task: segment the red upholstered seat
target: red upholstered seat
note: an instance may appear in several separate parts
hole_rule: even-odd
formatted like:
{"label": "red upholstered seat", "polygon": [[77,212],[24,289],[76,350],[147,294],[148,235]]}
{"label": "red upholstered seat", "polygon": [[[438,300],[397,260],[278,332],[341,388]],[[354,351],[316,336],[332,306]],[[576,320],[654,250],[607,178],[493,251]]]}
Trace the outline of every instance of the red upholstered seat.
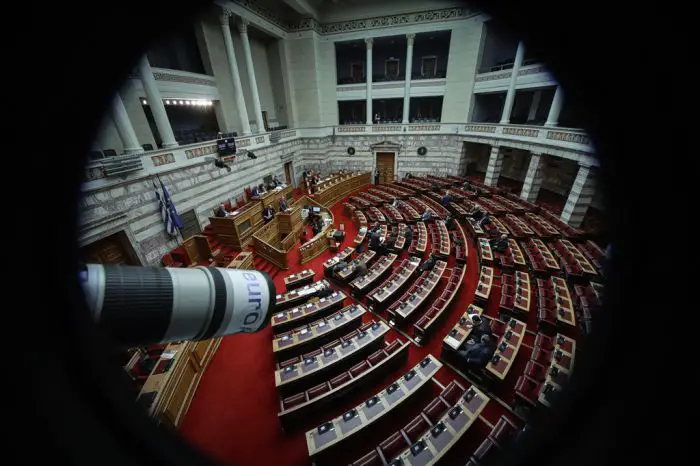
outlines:
{"label": "red upholstered seat", "polygon": [[494,427],[488,437],[499,447],[502,448],[513,439],[518,430],[517,426],[509,419],[505,416],[501,416],[498,422]]}
{"label": "red upholstered seat", "polygon": [[540,333],[535,338],[534,346],[538,346],[550,352],[554,347],[554,338]]}
{"label": "red upholstered seat", "polygon": [[387,354],[391,354],[397,351],[401,346],[401,341],[397,339],[390,343],[385,349],[385,350]]}
{"label": "red upholstered seat", "polygon": [[295,395],[288,397],[283,400],[283,405],[285,410],[290,409],[303,403],[307,401],[305,393],[300,393]]}
{"label": "red upholstered seat", "polygon": [[358,376],[364,372],[370,367],[368,362],[366,361],[362,361],[354,366],[349,370],[350,374],[354,377]]}
{"label": "red upholstered seat", "polygon": [[322,383],[308,390],[307,392],[309,400],[316,398],[330,391],[330,388],[327,381]]}
{"label": "red upholstered seat", "polygon": [[514,307],[514,296],[510,294],[502,294],[500,303],[500,307],[503,309],[507,310],[512,311]]}
{"label": "red upholstered seat", "polygon": [[471,456],[481,464],[484,463],[494,456],[497,451],[497,447],[495,443],[491,439],[487,437],[476,450]]}
{"label": "red upholstered seat", "polygon": [[279,363],[279,369],[282,369],[290,365],[299,363],[301,361],[300,357],[297,356],[289,359],[285,361]]}
{"label": "red upholstered seat", "polygon": [[352,463],[352,466],[382,466],[383,463],[379,454],[376,449],[371,451],[365,455],[361,458]]}
{"label": "red upholstered seat", "polygon": [[410,422],[403,428],[404,432],[408,437],[412,443],[417,441],[420,437],[430,426],[420,413],[419,415]]}
{"label": "red upholstered seat", "polygon": [[349,373],[345,372],[331,379],[330,383],[332,387],[333,388],[337,388],[337,387],[342,385],[349,381],[351,378]]}
{"label": "red upholstered seat", "polygon": [[515,393],[516,399],[524,402],[532,406],[536,406],[541,386],[541,383],[524,375],[517,380],[515,387]]}
{"label": "red upholstered seat", "polygon": [[546,374],[547,368],[544,366],[534,361],[528,361],[523,373],[529,377],[533,379],[538,381],[542,381],[546,378]]}
{"label": "red upholstered seat", "polygon": [[448,384],[442,392],[441,395],[450,406],[452,406],[456,404],[465,391],[465,388],[460,385],[457,381],[453,380]]}
{"label": "red upholstered seat", "polygon": [[446,411],[450,407],[442,400],[443,399],[439,397],[430,402],[423,411],[429,418],[433,423],[437,422]]}
{"label": "red upholstered seat", "polygon": [[383,360],[387,358],[387,356],[384,350],[380,350],[370,355],[367,359],[372,366],[374,366]]}
{"label": "red upholstered seat", "polygon": [[[418,329],[424,330],[426,325],[427,325],[430,320],[431,316],[430,318],[427,314],[423,316],[415,323],[415,327],[420,328]],[[432,307],[430,311],[433,311],[434,307],[433,309]]]}
{"label": "red upholstered seat", "polygon": [[379,449],[380,451],[388,463],[397,456],[400,452],[409,447],[406,441],[400,432],[396,432],[388,438],[381,443],[380,442]]}
{"label": "red upholstered seat", "polygon": [[490,324],[492,332],[496,335],[500,337],[504,334],[507,328],[507,324],[504,322],[497,319],[492,319],[491,323]]}
{"label": "red upholstered seat", "polygon": [[546,367],[551,362],[552,354],[551,352],[537,346],[536,345],[533,349],[530,360],[538,363]]}

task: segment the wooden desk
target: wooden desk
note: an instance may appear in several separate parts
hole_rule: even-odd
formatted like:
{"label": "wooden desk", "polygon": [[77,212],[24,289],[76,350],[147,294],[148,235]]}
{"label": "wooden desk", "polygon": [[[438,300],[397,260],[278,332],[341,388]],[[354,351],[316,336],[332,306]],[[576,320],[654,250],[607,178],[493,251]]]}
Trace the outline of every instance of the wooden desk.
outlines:
{"label": "wooden desk", "polygon": [[[556,344],[552,352],[552,358],[547,369],[547,375],[539,394],[538,401],[547,407],[551,406],[549,389],[556,393],[562,391],[573,370],[574,361],[575,355],[576,341],[562,334],[557,334],[555,340]],[[556,353],[557,357],[553,357]]]}
{"label": "wooden desk", "polygon": [[349,306],[326,318],[321,318],[307,325],[302,326],[275,337],[272,342],[273,353],[277,360],[282,361],[319,347],[335,338],[339,337],[341,332],[345,334],[359,327],[366,310],[363,306],[358,304]]}
{"label": "wooden desk", "polygon": [[390,299],[391,299],[395,292],[396,292],[402,288],[417,269],[420,264],[420,260],[411,256],[410,258],[403,261],[400,266],[396,268],[391,276],[380,285],[369,293],[368,298],[376,304],[381,304]]}
{"label": "wooden desk", "polygon": [[470,304],[465,312],[460,317],[458,321],[443,339],[443,346],[455,351],[457,351],[468,338],[474,325],[470,316],[476,315],[481,316],[484,312],[482,308],[473,304]]}
{"label": "wooden desk", "polygon": [[538,238],[531,238],[530,242],[531,241],[540,252],[544,260],[547,269],[553,272],[557,272],[561,269],[560,265],[558,261],[548,248],[543,241]]}
{"label": "wooden desk", "polygon": [[354,222],[358,228],[367,227],[368,222],[366,217],[362,211],[358,210],[353,211],[353,216]]}
{"label": "wooden desk", "polygon": [[[390,416],[392,411],[414,395],[419,392],[422,387],[427,385],[443,364],[433,356],[429,354],[426,358],[414,366],[407,374],[414,373],[415,375],[409,379],[402,375],[398,379],[376,394],[345,413],[306,432],[307,449],[311,458],[331,450],[334,446],[347,441],[359,432],[368,429],[372,424]],[[388,391],[391,386],[391,392]]]}
{"label": "wooden desk", "polygon": [[510,209],[495,201],[486,197],[479,197],[477,203],[492,213],[496,215],[501,215],[510,212]]}
{"label": "wooden desk", "polygon": [[429,431],[425,433],[410,447],[398,455],[401,465],[422,466],[434,465],[457,443],[477,420],[490,399],[473,384],[465,395],[445,414],[441,418]]}
{"label": "wooden desk", "polygon": [[433,238],[433,245],[437,246],[437,248],[433,248],[433,252],[437,255],[444,257],[446,257],[450,254],[451,248],[450,237],[447,229],[443,220],[439,220],[430,225],[437,234],[438,238]]}
{"label": "wooden desk", "polygon": [[482,266],[480,274],[479,279],[475,293],[475,297],[480,299],[484,301],[488,301],[490,295],[491,287],[494,277],[494,271],[492,267]]}
{"label": "wooden desk", "polygon": [[331,223],[324,226],[323,229],[306,243],[300,246],[299,250],[300,256],[300,264],[304,264],[314,259],[328,249],[329,243],[327,236],[328,232],[333,229],[333,219],[332,214],[328,213],[331,217]]}
{"label": "wooden desk", "polygon": [[514,303],[514,307],[519,310],[526,313],[529,312],[532,295],[532,286],[529,274],[526,272],[516,271],[515,275],[516,285],[515,287],[516,291]]}
{"label": "wooden desk", "polygon": [[187,341],[169,344],[161,355],[139,393],[138,400],[145,405],[149,415],[155,419],[157,423],[163,423],[175,428],[179,426],[195,393],[201,377],[219,346],[221,338],[201,341]]}
{"label": "wooden desk", "polygon": [[280,201],[283,197],[287,200],[293,200],[293,189],[290,185],[283,188],[277,188],[273,190],[270,190],[261,195],[252,197],[251,199],[262,203],[262,208],[264,209],[271,206],[276,212],[280,210]]}
{"label": "wooden desk", "polygon": [[469,215],[468,214],[467,210],[461,205],[455,202],[451,202],[450,201],[449,206],[455,218],[462,219],[460,218],[465,218]]}
{"label": "wooden desk", "polygon": [[386,223],[386,219],[382,212],[376,207],[372,206],[370,206],[365,212],[371,222]]}
{"label": "wooden desk", "polygon": [[526,331],[526,325],[518,320],[511,319],[508,324],[507,330],[502,337],[498,341],[495,354],[486,366],[486,371],[501,380],[505,379],[516,357]]}
{"label": "wooden desk", "polygon": [[398,202],[398,207],[404,217],[408,223],[414,223],[420,220],[421,216],[415,208],[406,202],[402,200]]}
{"label": "wooden desk", "polygon": [[315,200],[326,207],[330,207],[338,201],[352,192],[357,190],[370,183],[371,183],[371,174],[368,172],[364,173],[350,173],[341,175],[333,180],[331,180],[327,183],[323,183],[317,184],[315,196]]}
{"label": "wooden desk", "polygon": [[263,224],[262,213],[263,208],[261,202],[250,202],[227,217],[211,217],[209,218],[214,234],[221,244],[230,246],[236,250],[241,251],[247,247],[258,227]]}
{"label": "wooden desk", "polygon": [[533,227],[535,233],[542,238],[549,238],[561,236],[561,233],[555,228],[547,221],[538,215],[530,212],[529,212],[525,214],[525,216]]}
{"label": "wooden desk", "polygon": [[301,208],[297,207],[289,207],[287,211],[277,213],[276,216],[278,223],[279,233],[286,235],[292,233],[296,234],[302,227],[301,213]]}
{"label": "wooden desk", "polygon": [[513,260],[516,266],[526,267],[525,258],[521,249],[519,245],[515,239],[509,237],[508,241],[509,247],[513,256]]}
{"label": "wooden desk", "polygon": [[355,248],[347,246],[335,256],[329,259],[323,263],[324,273],[326,276],[330,276],[332,272],[333,267],[335,267],[338,263],[342,261],[347,261],[351,257],[355,250]]}
{"label": "wooden desk", "polygon": [[483,229],[476,220],[469,216],[466,218],[469,229],[468,229],[472,237],[474,238],[485,235],[485,233]]}
{"label": "wooden desk", "polygon": [[330,313],[343,307],[343,303],[347,296],[343,291],[337,291],[327,298],[322,298],[316,302],[298,306],[285,311],[276,313],[271,320],[271,326],[274,333],[278,333],[322,317]]}
{"label": "wooden desk", "polygon": [[252,252],[248,251],[244,251],[239,253],[227,267],[228,268],[249,269],[253,269],[253,262],[254,256]]}
{"label": "wooden desk", "polygon": [[284,294],[278,294],[276,297],[276,309],[283,309],[295,306],[310,299],[312,297],[316,295],[320,290],[330,287],[330,283],[326,280],[321,280],[311,284],[307,285],[301,288],[290,291]]}
{"label": "wooden desk", "polygon": [[396,223],[403,222],[404,218],[397,208],[394,207],[390,204],[388,204],[383,207],[385,213],[386,213],[385,217],[392,223]]}
{"label": "wooden desk", "polygon": [[483,237],[478,238],[479,252],[479,256],[482,262],[484,261],[489,263],[493,262],[494,258],[489,240]]}
{"label": "wooden desk", "polygon": [[550,279],[554,293],[554,299],[557,310],[556,312],[558,321],[568,325],[575,326],[576,324],[576,318],[572,299],[566,281],[560,277],[552,276]]}
{"label": "wooden desk", "polygon": [[597,276],[597,271],[579,249],[567,239],[561,239],[559,240],[574,257],[578,263],[584,273],[593,276]]}
{"label": "wooden desk", "polygon": [[504,221],[508,222],[509,225],[512,225],[510,229],[514,236],[519,237],[528,236],[533,236],[535,233],[528,225],[515,215],[509,213],[505,216]]}
{"label": "wooden desk", "polygon": [[284,281],[285,285],[287,291],[290,291],[313,282],[313,278],[315,275],[315,271],[311,269],[306,269],[301,272],[284,277]]}
{"label": "wooden desk", "polygon": [[396,302],[390,308],[388,314],[390,318],[390,323],[401,323],[405,320],[417,310],[433,292],[442,277],[447,266],[446,262],[438,260],[431,271],[425,271],[421,276],[424,280],[421,285],[413,285],[409,291],[410,295],[404,300],[403,298]]}
{"label": "wooden desk", "polygon": [[[356,267],[353,264],[354,261],[349,264],[347,268],[342,271],[338,274],[338,278],[342,280],[346,280],[350,279],[354,275]],[[356,257],[356,260],[361,263],[368,264],[373,259],[377,252],[373,250],[368,250]]]}
{"label": "wooden desk", "polygon": [[355,292],[360,293],[369,288],[372,283],[382,276],[385,272],[389,270],[398,256],[391,252],[390,254],[380,257],[372,266],[369,270],[367,275],[354,279],[350,284],[350,286]]}

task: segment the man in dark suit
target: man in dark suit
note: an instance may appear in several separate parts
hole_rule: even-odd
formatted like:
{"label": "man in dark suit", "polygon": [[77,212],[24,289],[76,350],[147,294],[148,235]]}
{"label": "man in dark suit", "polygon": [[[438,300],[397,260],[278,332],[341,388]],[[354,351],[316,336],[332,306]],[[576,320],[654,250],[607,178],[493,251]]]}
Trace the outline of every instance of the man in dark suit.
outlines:
{"label": "man in dark suit", "polygon": [[274,215],[274,210],[273,208],[268,206],[268,207],[264,209],[263,214],[263,219],[265,223],[267,223],[273,219]]}
{"label": "man in dark suit", "polygon": [[441,203],[443,207],[447,207],[448,206],[451,201],[452,203],[453,198],[449,191],[446,191],[446,194],[442,197],[441,202]]}
{"label": "man in dark suit", "polygon": [[412,242],[413,236],[413,231],[411,227],[409,225],[405,233],[405,244],[409,246]]}
{"label": "man in dark suit", "polygon": [[490,240],[490,243],[493,250],[499,252],[503,252],[509,246],[508,241],[507,235],[506,234],[502,234],[499,238],[497,238]]}
{"label": "man in dark suit", "polygon": [[369,245],[370,249],[377,251],[379,250],[381,243],[380,239],[380,235],[377,231],[372,231],[370,234]]}
{"label": "man in dark suit", "polygon": [[468,344],[459,350],[458,353],[468,365],[477,368],[482,368],[486,365],[493,355],[496,349],[492,338],[488,335],[482,335],[479,342],[480,343]]}
{"label": "man in dark suit", "polygon": [[430,220],[432,216],[432,213],[430,209],[426,209],[426,210],[422,215],[420,220],[423,222],[426,222]]}
{"label": "man in dark suit", "polygon": [[227,216],[227,212],[223,203],[219,206],[219,207],[216,213],[216,216],[219,217],[225,217]]}
{"label": "man in dark suit", "polygon": [[492,331],[488,321],[480,316],[476,314],[471,316],[471,319],[474,325],[472,328],[470,335],[470,340],[474,343],[478,343],[483,335],[487,335],[492,336]]}
{"label": "man in dark suit", "polygon": [[425,271],[430,270],[435,266],[436,260],[433,254],[431,253],[428,259],[424,263],[419,266],[418,270],[419,274]]}
{"label": "man in dark suit", "polygon": [[283,196],[280,200],[279,205],[280,203],[280,211],[283,212],[287,210],[288,208],[287,202],[285,198]]}

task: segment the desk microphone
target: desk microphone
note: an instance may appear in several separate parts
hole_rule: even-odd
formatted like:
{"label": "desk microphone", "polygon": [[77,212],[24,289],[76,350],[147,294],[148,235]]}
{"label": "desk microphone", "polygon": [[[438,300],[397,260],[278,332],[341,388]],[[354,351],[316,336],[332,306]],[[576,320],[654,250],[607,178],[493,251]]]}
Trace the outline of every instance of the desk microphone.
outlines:
{"label": "desk microphone", "polygon": [[186,340],[204,340],[237,333],[252,333],[263,329],[270,322],[276,302],[276,289],[270,277],[264,272],[226,268],[201,267],[189,268],[146,267],[88,264],[80,271],[80,279],[88,306],[97,323],[121,344],[131,346]]}

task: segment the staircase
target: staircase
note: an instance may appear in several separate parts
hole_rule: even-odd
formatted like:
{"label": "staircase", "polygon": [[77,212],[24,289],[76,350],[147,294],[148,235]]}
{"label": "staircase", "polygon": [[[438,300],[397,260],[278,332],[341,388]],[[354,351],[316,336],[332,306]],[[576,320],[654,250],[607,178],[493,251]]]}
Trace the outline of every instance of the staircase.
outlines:
{"label": "staircase", "polygon": [[266,272],[273,280],[282,270],[275,265],[268,261],[262,257],[256,255],[253,260],[253,265],[255,270]]}

